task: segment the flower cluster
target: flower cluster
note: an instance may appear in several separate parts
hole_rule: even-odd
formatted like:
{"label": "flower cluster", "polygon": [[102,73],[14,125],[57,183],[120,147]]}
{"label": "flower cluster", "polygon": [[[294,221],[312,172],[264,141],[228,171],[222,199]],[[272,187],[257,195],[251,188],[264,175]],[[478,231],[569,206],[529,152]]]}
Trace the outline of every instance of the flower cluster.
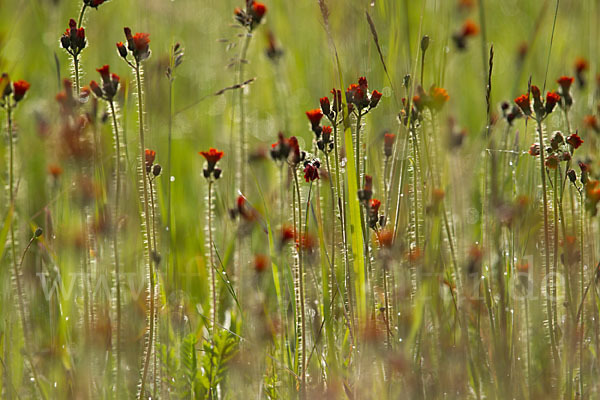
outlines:
{"label": "flower cluster", "polygon": [[92,80],[89,85],[92,92],[98,97],[106,100],[111,101],[116,94],[119,86],[120,78],[117,74],[110,74],[109,64],[97,69],[101,76],[102,82],[102,87],[100,87],[96,81]]}
{"label": "flower cluster", "polygon": [[305,161],[304,164],[304,177],[306,182],[311,182],[317,179],[319,179],[319,173],[320,163],[317,159],[310,161]]}
{"label": "flower cluster", "polygon": [[85,32],[84,28],[77,28],[77,24],[74,19],[70,19],[69,24],[69,28],[65,32],[60,39],[61,45],[68,53],[74,57],[77,57],[80,53],[86,46]]}
{"label": "flower cluster", "polygon": [[[546,150],[548,155],[545,161],[546,167],[550,169],[556,169],[561,161],[571,161],[574,151],[577,149],[583,144],[583,140],[579,136],[577,132],[570,135],[565,139],[560,131],[555,131],[550,140],[550,145]],[[540,146],[538,143],[534,143],[529,150],[529,155],[536,156],[540,155]]]}
{"label": "flower cluster", "polygon": [[532,116],[535,112],[535,118],[541,121],[551,113],[562,97],[556,92],[547,92],[545,102],[543,101],[540,90],[537,86],[531,85],[531,95],[533,98],[533,114],[532,111],[531,102],[529,93],[517,97],[514,101],[521,110],[525,116]]}
{"label": "flower cluster", "polygon": [[243,26],[252,31],[259,25],[267,11],[266,6],[262,3],[256,1],[250,0],[246,0],[246,10],[242,10],[241,8],[235,8],[234,13],[235,19]]}
{"label": "flower cluster", "polygon": [[376,90],[369,94],[368,91],[368,83],[366,77],[360,77],[357,84],[351,84],[346,91],[346,99],[348,106],[348,111],[352,112],[355,106],[359,111],[368,107],[369,110],[377,106],[383,94]]}
{"label": "flower cluster", "polygon": [[205,158],[207,162],[207,166],[203,170],[203,174],[206,179],[210,179],[211,175],[216,179],[220,178],[222,172],[220,168],[216,168],[217,162],[223,157],[224,153],[223,151],[220,151],[214,148],[210,148],[209,151],[202,151],[198,153]]}
{"label": "flower cluster", "polygon": [[419,85],[416,89],[417,93],[413,96],[412,101],[407,101],[407,98],[402,98],[403,107],[398,117],[402,124],[406,125],[410,122],[412,124],[417,124],[421,119],[421,115],[424,110],[428,109],[432,112],[439,112],[448,101],[449,97],[447,91],[443,88],[432,85],[427,92]]}
{"label": "flower cluster", "polygon": [[512,107],[510,103],[506,102],[502,102],[501,106],[502,116],[511,127],[514,121],[514,120],[520,118],[523,114],[521,113],[521,109],[516,105],[512,105]]}
{"label": "flower cluster", "polygon": [[306,153],[300,150],[298,141],[296,137],[285,138],[282,132],[278,132],[278,141],[272,144],[270,152],[272,160],[286,162],[295,167],[306,158]]}
{"label": "flower cluster", "polygon": [[145,60],[150,57],[151,53],[149,46],[150,41],[148,33],[137,33],[132,35],[130,28],[126,27],[125,26],[124,31],[126,37],[127,45],[127,49],[123,43],[124,42],[119,42],[116,44],[119,54],[122,58],[126,59],[128,54],[128,49],[132,54],[137,63]]}
{"label": "flower cluster", "polygon": [[12,94],[13,107],[17,103],[23,99],[26,93],[30,89],[30,85],[27,81],[22,80],[11,82],[7,73],[3,73],[0,79],[0,106],[4,108],[8,104],[10,104],[10,95]]}
{"label": "flower cluster", "polygon": [[379,209],[381,205],[381,201],[373,198],[367,203],[368,207],[368,219],[369,227],[374,230],[378,230],[378,226],[385,227],[385,217],[383,214],[379,215]]}
{"label": "flower cluster", "polygon": [[158,164],[154,164],[155,157],[156,153],[154,150],[146,149],[145,152],[145,162],[147,175],[151,173],[155,177],[159,176],[162,170],[162,167]]}

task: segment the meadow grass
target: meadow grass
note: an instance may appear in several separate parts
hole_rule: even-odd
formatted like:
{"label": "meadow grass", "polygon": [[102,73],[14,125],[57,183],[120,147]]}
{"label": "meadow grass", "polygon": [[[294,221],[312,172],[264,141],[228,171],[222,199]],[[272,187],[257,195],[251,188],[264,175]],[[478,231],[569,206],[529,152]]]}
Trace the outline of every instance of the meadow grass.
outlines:
{"label": "meadow grass", "polygon": [[[305,2],[234,0],[218,2],[182,0],[117,1],[75,0],[27,1],[7,0],[0,3],[0,91],[2,132],[0,190],[0,398],[163,398],[536,399],[541,398],[594,399],[599,397],[600,311],[600,228],[596,210],[600,201],[598,31],[600,6],[591,0],[498,1],[482,0],[322,0]],[[86,46],[65,48],[84,33]],[[23,99],[21,78],[31,84]]]}

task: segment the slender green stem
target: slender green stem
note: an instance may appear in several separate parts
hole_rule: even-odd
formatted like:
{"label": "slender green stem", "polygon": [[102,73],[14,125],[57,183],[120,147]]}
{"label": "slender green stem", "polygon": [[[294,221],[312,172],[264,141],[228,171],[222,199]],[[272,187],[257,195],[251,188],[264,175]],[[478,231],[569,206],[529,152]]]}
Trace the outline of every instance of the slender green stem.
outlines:
{"label": "slender green stem", "polygon": [[79,15],[77,27],[80,28],[81,28],[83,21],[84,15],[87,8],[87,4],[84,3],[80,12],[80,15]]}
{"label": "slender green stem", "polygon": [[149,236],[149,230],[151,227],[151,219],[149,211],[148,185],[148,178],[146,173],[145,158],[144,128],[143,99],[143,93],[141,79],[141,66],[139,62],[136,62],[135,67],[137,87],[140,146],[140,172],[142,176],[143,205],[145,224],[145,238],[148,242],[146,258],[150,280],[150,302],[148,335],[148,339],[141,381],[140,390],[138,397],[141,399],[145,396],[145,385],[151,357],[154,332],[154,308],[155,304],[154,271],[152,257],[152,242]]}
{"label": "slender green stem", "polygon": [[360,131],[362,117],[363,115],[361,110],[359,110],[356,122],[356,132],[355,130],[356,138],[356,165],[357,181],[357,185],[360,189],[362,187],[361,182],[361,163],[360,148],[361,144]]}
{"label": "slender green stem", "polygon": [[115,188],[114,211],[113,244],[114,257],[115,261],[116,291],[116,312],[117,314],[116,329],[116,397],[119,398],[121,377],[120,373],[121,359],[121,308],[120,277],[119,254],[118,247],[119,213],[120,207],[119,207],[121,179],[121,159],[120,140],[114,103],[111,99],[109,103],[112,116],[113,127],[115,134],[115,144],[116,148],[115,161]]}
{"label": "slender green stem", "polygon": [[[583,243],[584,239],[583,233],[584,217],[584,204],[583,193],[581,190],[580,195],[580,208],[579,213],[580,219],[579,223],[580,249],[580,273],[581,309],[581,315],[577,315],[577,318],[581,317],[581,324],[579,342],[579,387],[580,393],[584,393],[584,382],[583,378],[584,364],[583,360],[584,330],[585,295],[584,284],[584,247]],[[575,320],[575,325],[578,323]]]}
{"label": "slender green stem", "polygon": [[211,300],[212,304],[211,311],[211,325],[210,330],[214,338],[216,334],[217,322],[217,303],[216,280],[216,272],[214,263],[213,248],[212,225],[212,195],[213,181],[209,179],[208,184],[208,222],[209,240],[208,244],[209,248],[211,289]]}
{"label": "slender green stem", "polygon": [[[238,90],[239,94],[240,120],[240,129],[239,148],[238,167],[237,172],[239,181],[238,186],[242,193],[245,193],[245,176],[246,148],[245,116],[244,95],[244,89],[242,88]],[[245,38],[241,53],[240,52],[238,79],[237,84],[242,84],[244,77],[244,67],[246,63],[246,56],[252,36],[251,32],[247,32]]]}
{"label": "slender green stem", "polygon": [[545,148],[542,124],[541,120],[537,119],[537,125],[540,153],[540,172],[542,184],[543,204],[544,226],[544,246],[546,281],[546,306],[547,312],[549,333],[551,341],[552,353],[553,359],[555,363],[559,360],[555,358],[557,354],[554,331],[554,325],[552,307],[550,273],[550,253],[549,244],[550,240],[549,236],[548,205],[546,177],[545,162]]}
{"label": "slender green stem", "polygon": [[297,241],[296,245],[298,248],[299,262],[298,267],[300,299],[301,338],[301,398],[305,399],[306,393],[306,344],[305,309],[304,281],[303,260],[303,238],[301,237],[302,227],[302,205],[298,177],[296,171],[292,169],[293,174],[298,206],[298,228]]}
{"label": "slender green stem", "polygon": [[330,164],[330,154],[326,152],[326,163],[329,179],[331,202],[331,219],[332,217],[331,226],[331,255],[330,264],[331,274],[330,281],[330,299],[332,300],[330,305],[332,316],[334,312],[334,305],[333,298],[334,288],[337,281],[335,275],[335,263],[336,241],[335,206],[335,192],[333,184],[331,169]]}
{"label": "slender green stem", "polygon": [[80,88],[79,67],[79,63],[78,56],[74,54],[73,59],[73,63],[75,71],[75,88],[76,92],[75,94],[75,98],[78,99],[80,95]]}

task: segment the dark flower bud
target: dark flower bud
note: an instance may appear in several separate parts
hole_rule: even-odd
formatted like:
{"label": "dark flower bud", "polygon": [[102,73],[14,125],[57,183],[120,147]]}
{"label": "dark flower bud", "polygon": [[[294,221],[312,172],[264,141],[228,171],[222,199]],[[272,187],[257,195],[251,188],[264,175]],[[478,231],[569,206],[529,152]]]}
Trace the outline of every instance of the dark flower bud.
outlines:
{"label": "dark flower bud", "polygon": [[209,178],[210,176],[210,171],[206,168],[204,168],[203,171],[203,175],[205,178]]}
{"label": "dark flower bud", "polygon": [[551,147],[553,150],[557,150],[559,146],[563,143],[564,143],[564,139],[560,131],[556,131],[553,135],[550,142],[551,146]]}
{"label": "dark flower bud", "polygon": [[118,49],[119,55],[124,58],[127,57],[128,52],[123,42],[118,42],[116,45]]}
{"label": "dark flower bud", "polygon": [[320,102],[322,113],[327,116],[329,115],[331,111],[331,107],[330,102],[328,97],[324,97],[320,99]]}
{"label": "dark flower bud", "polygon": [[378,104],[382,96],[382,93],[376,90],[374,90],[371,94],[370,104],[370,108],[375,108]]}
{"label": "dark flower bud", "polygon": [[155,177],[158,177],[160,174],[162,170],[162,168],[160,164],[155,164],[153,167],[152,172]]}
{"label": "dark flower bud", "polygon": [[35,239],[36,238],[40,237],[43,233],[43,229],[40,227],[39,227],[35,230],[34,235]]}
{"label": "dark flower bud", "polygon": [[424,35],[421,40],[421,45],[420,43],[421,49],[421,51],[424,53],[428,48],[430,43],[430,39],[428,35]]}
{"label": "dark flower bud", "polygon": [[89,86],[92,91],[96,96],[101,98],[103,97],[103,93],[101,89],[96,81],[92,80],[89,85]]}
{"label": "dark flower bud", "polygon": [[567,175],[569,179],[572,183],[575,183],[577,179],[577,177],[576,172],[572,169],[570,169],[567,173]]}
{"label": "dark flower bud", "polygon": [[395,141],[396,135],[392,133],[385,133],[384,138],[384,155],[387,157],[391,157],[393,153],[393,146]]}
{"label": "dark flower bud", "polygon": [[222,173],[222,170],[219,168],[215,168],[213,172],[213,175],[215,179],[219,179]]}
{"label": "dark flower bud", "polygon": [[60,38],[61,42],[61,46],[62,48],[67,49],[70,47],[71,42],[69,37],[65,35],[64,35]]}

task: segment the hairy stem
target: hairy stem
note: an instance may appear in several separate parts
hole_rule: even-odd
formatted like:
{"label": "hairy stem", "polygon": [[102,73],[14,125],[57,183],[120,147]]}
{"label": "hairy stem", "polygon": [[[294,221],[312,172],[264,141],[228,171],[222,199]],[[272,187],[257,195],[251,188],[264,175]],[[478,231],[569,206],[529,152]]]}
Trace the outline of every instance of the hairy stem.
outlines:
{"label": "hairy stem", "polygon": [[212,195],[213,181],[209,179],[208,186],[208,220],[209,242],[208,244],[209,248],[211,289],[211,299],[212,303],[211,312],[211,325],[210,329],[214,338],[216,334],[217,312],[217,303],[216,280],[216,274],[214,262],[213,249],[212,224]]}
{"label": "hairy stem", "polygon": [[143,93],[141,81],[141,66],[139,62],[136,62],[135,67],[137,86],[140,147],[140,172],[142,176],[143,205],[145,224],[145,238],[148,242],[146,259],[150,280],[150,306],[148,324],[148,340],[143,368],[139,396],[139,400],[145,396],[145,385],[151,357],[154,331],[154,275],[152,256],[152,242],[149,237],[149,231],[151,224],[149,209],[148,188],[148,178],[146,173],[145,156],[144,131],[143,102]]}
{"label": "hairy stem", "polygon": [[551,341],[552,353],[553,359],[555,363],[558,361],[556,357],[557,352],[555,340],[552,307],[552,301],[550,291],[551,286],[550,281],[550,260],[549,237],[548,204],[546,179],[545,160],[545,153],[543,131],[541,120],[537,119],[537,126],[540,151],[540,172],[542,184],[543,204],[544,226],[544,251],[545,259],[546,281],[546,305],[548,321],[549,333]]}
{"label": "hairy stem", "polygon": [[306,394],[306,345],[305,312],[304,278],[303,263],[303,246],[301,234],[302,230],[302,204],[298,179],[296,171],[292,168],[298,205],[298,230],[296,247],[298,247],[299,261],[298,267],[300,299],[301,342],[301,397],[304,398]]}
{"label": "hairy stem", "polygon": [[115,156],[115,189],[114,212],[113,243],[113,247],[115,263],[116,287],[116,311],[117,315],[116,326],[116,397],[119,398],[121,377],[120,375],[121,353],[121,309],[120,276],[118,241],[119,209],[121,169],[120,140],[114,103],[111,99],[109,103],[112,116],[113,127],[115,134],[116,155]]}

